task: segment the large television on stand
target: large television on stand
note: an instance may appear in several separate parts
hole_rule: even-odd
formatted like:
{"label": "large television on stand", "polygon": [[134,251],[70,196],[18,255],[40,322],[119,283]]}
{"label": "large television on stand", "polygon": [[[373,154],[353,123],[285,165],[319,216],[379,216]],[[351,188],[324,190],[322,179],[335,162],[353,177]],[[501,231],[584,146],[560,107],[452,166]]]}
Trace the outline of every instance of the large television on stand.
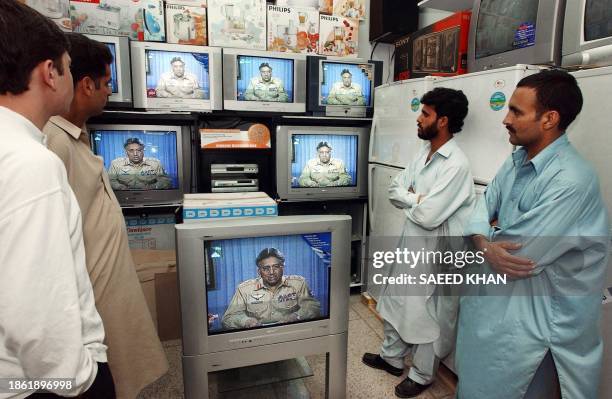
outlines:
{"label": "large television on stand", "polygon": [[348,326],[349,275],[351,224],[349,216],[326,215],[322,216],[296,216],[256,217],[177,225],[176,232],[178,273],[182,321],[183,369],[186,398],[208,398],[208,373],[216,371],[321,353],[330,353],[328,392],[331,397],[344,397],[346,379],[346,337]]}
{"label": "large television on stand", "polygon": [[560,65],[561,57],[561,44],[563,33],[563,23],[565,12],[566,0],[474,0],[469,37],[468,56],[468,73],[512,66],[518,64],[545,65]]}

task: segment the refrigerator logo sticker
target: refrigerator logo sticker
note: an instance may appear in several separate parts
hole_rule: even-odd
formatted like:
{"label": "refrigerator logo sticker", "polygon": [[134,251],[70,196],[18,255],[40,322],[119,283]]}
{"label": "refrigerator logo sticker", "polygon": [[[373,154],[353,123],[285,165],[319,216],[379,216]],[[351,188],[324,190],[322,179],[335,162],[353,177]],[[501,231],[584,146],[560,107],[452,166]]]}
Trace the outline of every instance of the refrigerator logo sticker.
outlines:
{"label": "refrigerator logo sticker", "polygon": [[535,33],[536,31],[534,23],[525,22],[520,25],[516,30],[514,35],[514,39],[512,44],[513,48],[523,48],[535,45]]}
{"label": "refrigerator logo sticker", "polygon": [[416,97],[412,99],[411,104],[411,108],[413,112],[418,112],[420,105],[420,100]]}
{"label": "refrigerator logo sticker", "polygon": [[494,111],[498,111],[504,108],[504,107],[506,103],[506,97],[504,93],[502,92],[496,92],[491,95],[490,100],[490,108]]}

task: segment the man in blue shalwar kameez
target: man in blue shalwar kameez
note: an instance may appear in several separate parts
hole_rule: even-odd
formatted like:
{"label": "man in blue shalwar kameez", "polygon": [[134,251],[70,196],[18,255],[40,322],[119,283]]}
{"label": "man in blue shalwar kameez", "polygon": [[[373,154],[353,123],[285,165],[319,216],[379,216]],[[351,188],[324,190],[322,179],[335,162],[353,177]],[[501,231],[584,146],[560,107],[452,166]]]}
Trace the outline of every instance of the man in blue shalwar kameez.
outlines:
{"label": "man in blue shalwar kameez", "polygon": [[[600,332],[601,295],[606,273],[609,242],[609,223],[606,207],[602,199],[596,173],[569,142],[565,130],[582,109],[582,95],[574,77],[562,71],[543,71],[520,81],[509,102],[509,110],[504,122],[512,144],[520,146],[502,166],[477,207],[464,235],[472,236],[477,249],[484,250],[488,265],[483,266],[485,272],[504,273],[510,277],[505,287],[482,286],[461,299],[457,344],[458,399],[521,399],[525,397],[550,398],[550,394],[537,393],[535,386],[559,385],[562,399],[597,399],[603,348]],[[558,379],[534,378],[540,365],[557,371]]]}

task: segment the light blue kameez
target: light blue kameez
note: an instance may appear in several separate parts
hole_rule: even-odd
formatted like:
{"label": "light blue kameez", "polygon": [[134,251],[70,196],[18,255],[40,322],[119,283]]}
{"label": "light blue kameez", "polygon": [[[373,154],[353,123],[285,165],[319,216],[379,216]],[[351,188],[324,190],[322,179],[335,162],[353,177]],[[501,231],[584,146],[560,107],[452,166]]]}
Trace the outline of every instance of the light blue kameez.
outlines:
{"label": "light blue kameez", "polygon": [[[459,376],[457,399],[521,399],[546,353],[550,350],[558,372],[563,399],[597,399],[603,347],[599,327],[602,288],[606,273],[609,238],[609,222],[606,208],[601,197],[598,179],[593,169],[577,152],[564,134],[528,162],[526,149],[520,148],[504,163],[478,205],[464,235],[481,234],[494,241],[509,240],[522,242],[524,247],[512,253],[535,260],[537,267],[532,277],[511,281],[504,287],[480,286],[477,295],[463,297],[460,306],[456,364]],[[491,220],[498,220],[498,227],[490,227]],[[483,265],[482,270],[492,272],[488,266]]]}

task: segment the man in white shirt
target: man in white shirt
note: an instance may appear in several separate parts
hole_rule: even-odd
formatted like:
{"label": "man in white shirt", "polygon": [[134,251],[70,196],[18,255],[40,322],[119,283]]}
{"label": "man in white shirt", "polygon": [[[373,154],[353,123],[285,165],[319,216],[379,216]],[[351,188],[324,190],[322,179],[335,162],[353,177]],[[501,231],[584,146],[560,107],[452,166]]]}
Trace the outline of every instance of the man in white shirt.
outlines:
{"label": "man in white shirt", "polygon": [[[468,112],[468,101],[463,92],[447,88],[437,88],[425,94],[421,100],[423,105],[421,114],[417,120],[419,138],[428,142],[410,165],[393,180],[389,189],[389,199],[394,206],[403,210],[406,218],[398,248],[404,249],[445,252],[453,236],[461,236],[465,223],[471,214],[475,203],[473,180],[467,158],[452,136],[461,131],[464,119]],[[383,289],[376,309],[384,320],[384,339],[380,354],[365,353],[362,362],[371,367],[384,370],[393,375],[399,376],[403,373],[405,357],[412,352],[412,365],[407,376],[395,389],[396,396],[403,398],[417,397],[432,384],[440,358],[445,357],[452,349],[454,342],[457,308],[457,297],[441,297],[430,291],[433,287],[425,285],[395,285],[387,284]],[[440,265],[421,260],[409,267],[399,261],[390,266],[390,275],[395,277],[413,271],[431,276]]]}
{"label": "man in white shirt", "polygon": [[[41,131],[50,116],[68,111],[73,94],[73,86],[67,40],[57,26],[36,11],[14,0],[2,0],[0,4],[0,174],[0,312],[0,376],[15,381],[30,379],[34,382],[44,378],[68,378],[70,383],[51,385],[50,394],[35,394],[30,397],[81,396],[87,398],[114,398],[114,386],[107,363],[103,324],[95,306],[92,288],[86,268],[79,207],[68,183],[65,168],[57,156],[46,149]],[[22,398],[32,394],[34,390],[2,388],[0,398]]]}

